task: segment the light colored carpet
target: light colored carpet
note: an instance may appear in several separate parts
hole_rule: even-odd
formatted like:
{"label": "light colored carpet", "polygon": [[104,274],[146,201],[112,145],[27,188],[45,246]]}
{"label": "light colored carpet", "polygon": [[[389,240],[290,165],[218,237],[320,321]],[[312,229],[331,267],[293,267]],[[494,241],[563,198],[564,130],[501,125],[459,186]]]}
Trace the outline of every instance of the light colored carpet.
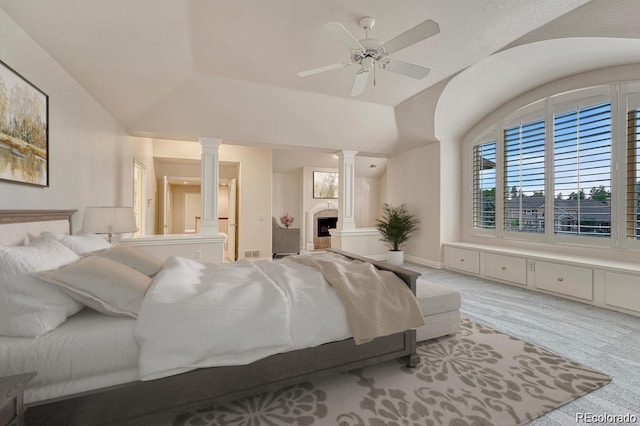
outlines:
{"label": "light colored carpet", "polygon": [[541,347],[602,372],[612,377],[612,382],[600,389],[548,413],[542,417],[531,422],[531,426],[558,426],[575,425],[577,416],[581,413],[628,415],[640,416],[640,318],[512,285],[499,283],[478,277],[440,269],[435,269],[407,262],[404,266],[421,273],[423,278],[460,292],[462,297],[461,313],[465,317]]}
{"label": "light colored carpet", "polygon": [[514,425],[523,424],[602,386],[611,380],[608,376],[566,359],[553,353],[465,318],[460,332],[456,335],[420,343],[417,348],[422,360],[415,369],[408,369],[398,360],[325,378],[202,410],[180,414],[173,424],[186,426],[205,425],[337,425],[341,426],[416,425]]}

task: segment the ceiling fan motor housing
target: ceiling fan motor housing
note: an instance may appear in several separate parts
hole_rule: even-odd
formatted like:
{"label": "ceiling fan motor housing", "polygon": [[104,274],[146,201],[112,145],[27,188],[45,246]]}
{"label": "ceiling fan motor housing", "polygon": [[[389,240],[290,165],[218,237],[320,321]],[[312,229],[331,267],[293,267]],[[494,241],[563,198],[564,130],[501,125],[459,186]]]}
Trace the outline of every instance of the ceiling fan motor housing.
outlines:
{"label": "ceiling fan motor housing", "polygon": [[352,62],[363,65],[364,67],[365,63],[362,61],[367,58],[371,58],[375,62],[380,61],[383,57],[387,55],[384,49],[380,48],[381,42],[377,39],[364,39],[359,41],[365,49],[363,50],[355,50],[351,52],[351,58]]}

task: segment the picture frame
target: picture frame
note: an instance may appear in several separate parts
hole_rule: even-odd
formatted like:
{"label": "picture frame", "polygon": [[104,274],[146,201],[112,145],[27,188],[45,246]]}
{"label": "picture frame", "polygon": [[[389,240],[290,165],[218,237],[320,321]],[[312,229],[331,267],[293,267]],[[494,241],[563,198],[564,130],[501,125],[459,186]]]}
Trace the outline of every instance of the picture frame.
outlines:
{"label": "picture frame", "polygon": [[313,171],[313,199],[338,199],[338,172],[331,172]]}
{"label": "picture frame", "polygon": [[48,95],[30,82],[4,62],[0,60],[0,181],[45,187],[49,187],[49,145],[48,124],[49,112]]}

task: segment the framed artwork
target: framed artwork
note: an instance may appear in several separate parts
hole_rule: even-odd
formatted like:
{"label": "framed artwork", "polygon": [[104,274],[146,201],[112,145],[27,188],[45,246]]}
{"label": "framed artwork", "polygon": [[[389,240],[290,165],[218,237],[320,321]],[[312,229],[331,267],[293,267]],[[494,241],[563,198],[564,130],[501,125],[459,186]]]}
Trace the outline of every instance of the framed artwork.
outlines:
{"label": "framed artwork", "polygon": [[0,180],[44,187],[49,186],[48,153],[48,96],[0,60]]}
{"label": "framed artwork", "polygon": [[313,171],[313,198],[328,199],[334,199],[338,198],[338,172],[319,172]]}

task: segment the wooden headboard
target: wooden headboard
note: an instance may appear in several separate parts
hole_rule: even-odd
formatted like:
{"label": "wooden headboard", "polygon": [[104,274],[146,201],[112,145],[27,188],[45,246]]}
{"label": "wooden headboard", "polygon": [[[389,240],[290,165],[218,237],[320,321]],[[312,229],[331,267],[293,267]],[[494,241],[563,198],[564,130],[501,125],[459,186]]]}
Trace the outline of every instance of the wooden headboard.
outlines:
{"label": "wooden headboard", "polygon": [[72,234],[71,219],[76,210],[0,210],[0,246],[8,246],[25,244],[32,238],[39,235],[43,231]]}

